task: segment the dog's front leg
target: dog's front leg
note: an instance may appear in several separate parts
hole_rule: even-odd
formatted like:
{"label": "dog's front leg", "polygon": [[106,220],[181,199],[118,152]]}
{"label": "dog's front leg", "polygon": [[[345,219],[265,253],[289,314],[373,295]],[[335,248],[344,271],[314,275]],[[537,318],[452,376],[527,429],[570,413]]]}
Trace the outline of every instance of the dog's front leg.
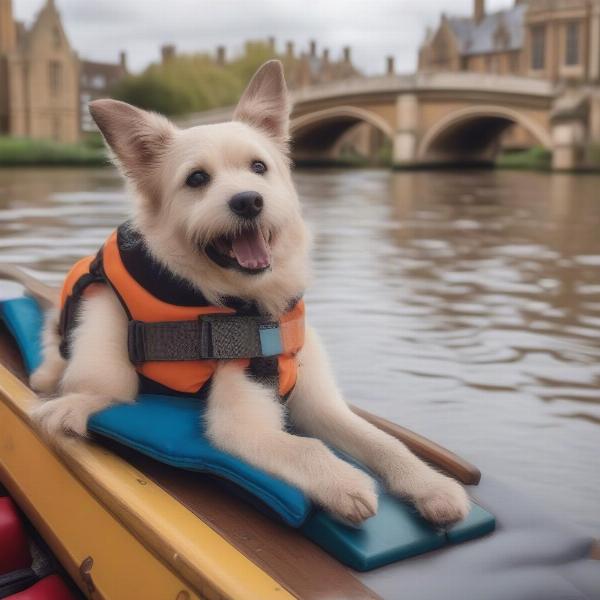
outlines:
{"label": "dog's front leg", "polygon": [[376,513],[377,499],[373,480],[364,473],[338,458],[319,440],[292,435],[284,430],[284,410],[273,391],[249,378],[239,364],[228,362],[220,365],[213,379],[206,416],[207,433],[212,442],[218,447],[300,488],[312,499],[338,518],[352,524],[357,524]]}
{"label": "dog's front leg", "polygon": [[392,493],[413,501],[423,516],[434,523],[447,524],[465,518],[469,509],[469,498],[460,484],[436,471],[412,454],[404,444],[354,414],[343,399],[334,380],[325,352],[315,331],[308,329],[306,342],[300,354],[300,364],[297,384],[288,404],[292,421],[299,430],[315,436],[348,453],[370,468],[382,478]]}
{"label": "dog's front leg", "polygon": [[135,399],[138,389],[137,373],[129,360],[127,348],[127,318],[118,300],[109,288],[98,288],[82,301],[77,325],[71,339],[71,355],[59,385],[60,394],[58,398],[47,400],[33,410],[31,415],[50,440],[61,433],[85,435],[89,416],[116,402],[130,402]]}

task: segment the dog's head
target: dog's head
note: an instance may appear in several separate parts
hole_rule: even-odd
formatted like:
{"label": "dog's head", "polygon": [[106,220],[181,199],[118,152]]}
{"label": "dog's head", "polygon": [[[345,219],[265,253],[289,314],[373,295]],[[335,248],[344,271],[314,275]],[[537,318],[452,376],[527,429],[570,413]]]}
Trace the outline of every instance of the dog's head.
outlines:
{"label": "dog's head", "polygon": [[224,296],[239,296],[260,301],[272,312],[277,312],[292,297],[302,292],[306,284],[306,259],[307,237],[296,192],[292,183],[288,153],[289,103],[281,62],[271,60],[258,70],[239,101],[231,122],[180,129],[163,117],[115,100],[98,100],[90,103],[90,111],[112,152],[116,162],[135,191],[136,200],[135,221],[155,257],[172,271],[198,287],[213,302]]}

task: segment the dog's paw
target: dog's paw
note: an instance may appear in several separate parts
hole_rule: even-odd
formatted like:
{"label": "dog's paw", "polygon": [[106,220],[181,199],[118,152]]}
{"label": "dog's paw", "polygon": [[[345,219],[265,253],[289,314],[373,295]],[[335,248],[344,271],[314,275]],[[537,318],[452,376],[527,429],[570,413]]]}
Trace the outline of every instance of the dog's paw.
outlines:
{"label": "dog's paw", "polygon": [[375,483],[372,478],[356,468],[346,465],[342,472],[323,485],[322,489],[318,490],[315,499],[325,510],[344,523],[353,526],[358,526],[367,519],[375,515],[377,511],[378,501]]}
{"label": "dog's paw", "polygon": [[57,388],[62,372],[63,371],[47,363],[43,363],[38,369],[34,371],[30,377],[29,384],[32,389],[37,392],[43,394],[52,394]]}
{"label": "dog's paw", "polygon": [[85,437],[87,430],[87,422],[90,415],[107,407],[111,402],[109,398],[78,393],[72,393],[53,400],[49,400],[38,405],[31,411],[30,415],[44,435],[49,439],[53,439],[61,434],[74,435]]}
{"label": "dog's paw", "polygon": [[448,526],[462,520],[469,514],[470,506],[470,500],[462,485],[451,479],[440,475],[431,484],[427,486],[427,491],[415,499],[415,505],[424,518],[437,525],[444,526]]}

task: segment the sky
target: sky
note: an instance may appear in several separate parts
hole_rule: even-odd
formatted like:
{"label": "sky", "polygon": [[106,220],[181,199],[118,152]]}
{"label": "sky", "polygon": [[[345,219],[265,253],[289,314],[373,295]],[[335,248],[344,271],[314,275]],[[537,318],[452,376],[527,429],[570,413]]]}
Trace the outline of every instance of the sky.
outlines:
{"label": "sky", "polygon": [[[409,72],[415,69],[417,52],[427,26],[436,26],[442,12],[454,15],[469,15],[472,10],[473,0],[181,0],[55,0],[71,43],[82,59],[116,62],[121,48],[127,52],[130,70],[138,71],[159,58],[159,46],[172,42],[180,51],[214,51],[218,45],[225,45],[229,56],[240,52],[245,40],[275,37],[278,50],[283,51],[287,40],[293,41],[298,51],[307,49],[310,38],[317,40],[319,50],[329,47],[333,59],[341,55],[343,45],[351,46],[353,63],[369,75],[384,72],[386,55],[394,55],[398,72]],[[16,18],[29,24],[45,0],[13,0],[13,8]],[[487,0],[487,9],[491,11],[511,6],[514,0]]]}

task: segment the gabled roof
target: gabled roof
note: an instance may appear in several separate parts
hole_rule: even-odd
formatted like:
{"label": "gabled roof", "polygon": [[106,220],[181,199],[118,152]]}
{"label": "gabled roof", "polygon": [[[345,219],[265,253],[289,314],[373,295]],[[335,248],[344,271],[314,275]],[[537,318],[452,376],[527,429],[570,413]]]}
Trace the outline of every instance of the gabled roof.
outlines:
{"label": "gabled roof", "polygon": [[62,44],[66,47],[72,50],[61,20],[60,15],[55,5],[54,0],[46,0],[46,2],[37,14],[33,23],[29,29],[23,26],[18,37],[20,50],[26,52],[31,48],[34,38],[38,35],[41,28],[49,23],[55,28],[60,36]]}
{"label": "gabled roof", "polygon": [[505,50],[519,50],[523,47],[525,6],[521,4],[508,9],[485,15],[478,24],[473,18],[449,17],[448,24],[457,38],[460,54],[467,55],[490,53]]}

